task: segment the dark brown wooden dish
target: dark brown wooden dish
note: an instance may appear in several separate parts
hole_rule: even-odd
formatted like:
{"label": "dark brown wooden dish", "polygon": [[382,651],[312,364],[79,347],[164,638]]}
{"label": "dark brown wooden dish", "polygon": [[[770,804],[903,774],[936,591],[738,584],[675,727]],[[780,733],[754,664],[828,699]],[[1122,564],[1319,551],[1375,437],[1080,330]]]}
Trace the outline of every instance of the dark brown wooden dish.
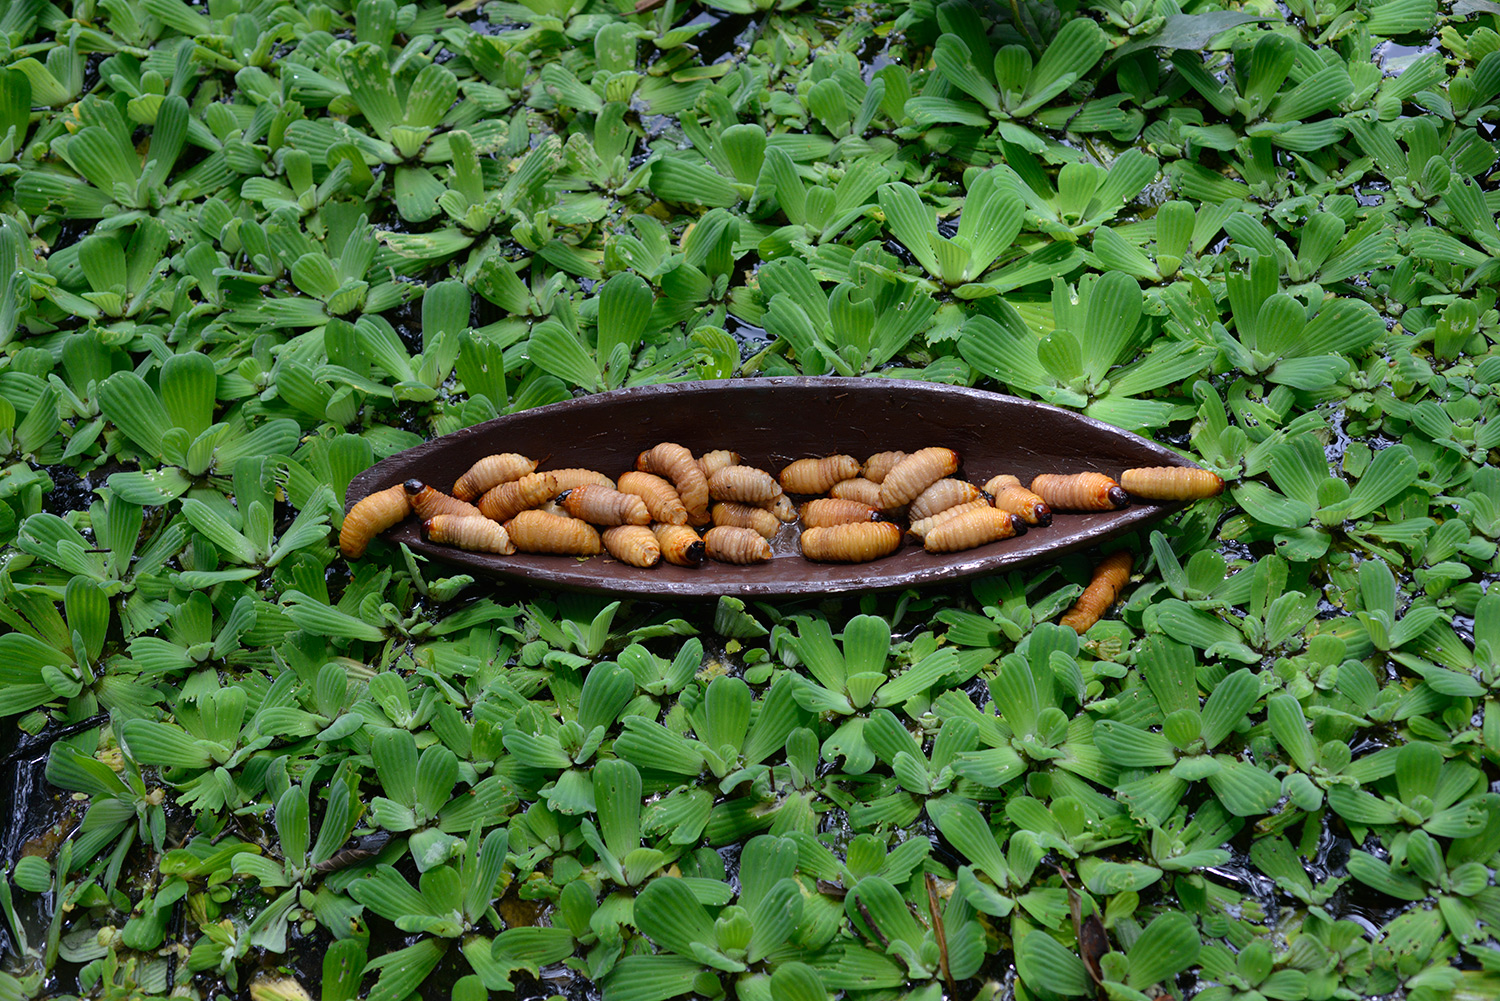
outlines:
{"label": "dark brown wooden dish", "polygon": [[[382,461],[355,478],[347,491],[346,507],[375,491],[415,478],[446,491],[477,459],[496,452],[517,452],[544,459],[540,469],[582,466],[616,477],[634,466],[637,453],[665,440],[680,443],[697,454],[720,447],[739,451],[744,462],[775,473],[794,459],[843,452],[862,458],[878,451],[939,445],[957,450],[964,459],[959,475],[981,485],[998,472],[1014,473],[1026,482],[1039,473],[1095,470],[1117,476],[1130,466],[1193,465],[1172,451],[1131,433],[1057,407],[973,389],[913,381],[837,378],[769,378],[647,386],[584,397],[499,418],[423,444]],[[860,565],[819,564],[800,556],[795,526],[787,526],[771,544],[775,558],[766,565],[633,568],[601,555],[587,559],[525,554],[506,556],[469,552],[423,540],[412,518],[382,536],[415,552],[478,573],[560,588],[663,598],[753,597],[881,590],[940,583],[1016,568],[1093,545],[1183,508],[1186,504],[1134,501],[1123,510],[1082,514],[1056,513],[1051,526],[965,552],[933,556],[910,542],[891,557]]]}

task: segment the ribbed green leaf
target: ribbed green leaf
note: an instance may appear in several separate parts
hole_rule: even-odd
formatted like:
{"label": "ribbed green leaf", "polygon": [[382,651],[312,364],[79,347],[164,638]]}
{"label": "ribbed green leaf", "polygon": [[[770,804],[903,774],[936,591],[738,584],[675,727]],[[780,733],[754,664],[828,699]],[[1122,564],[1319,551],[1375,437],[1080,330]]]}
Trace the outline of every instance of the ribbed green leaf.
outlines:
{"label": "ribbed green leaf", "polygon": [[1202,946],[1198,932],[1191,918],[1179,911],[1160,915],[1152,921],[1131,947],[1127,955],[1128,969],[1126,984],[1140,990],[1170,979],[1196,963]]}

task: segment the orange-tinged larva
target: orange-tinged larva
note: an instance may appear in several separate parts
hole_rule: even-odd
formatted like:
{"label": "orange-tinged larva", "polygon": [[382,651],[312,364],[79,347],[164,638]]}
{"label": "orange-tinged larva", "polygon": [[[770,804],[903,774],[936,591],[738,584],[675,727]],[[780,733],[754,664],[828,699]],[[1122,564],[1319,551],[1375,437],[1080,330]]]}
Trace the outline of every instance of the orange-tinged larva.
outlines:
{"label": "orange-tinged larva", "polygon": [[863,465],[861,475],[865,478],[877,484],[881,484],[892,469],[901,461],[907,457],[907,453],[900,451],[883,451],[870,456]]}
{"label": "orange-tinged larva", "polygon": [[1132,553],[1121,549],[1104,558],[1096,567],[1089,584],[1071,608],[1060,618],[1059,623],[1072,628],[1081,635],[1091,628],[1116,600],[1124,586],[1128,583],[1133,563]]}
{"label": "orange-tinged larva", "polygon": [[423,530],[430,541],[453,545],[465,550],[495,553],[506,555],[513,554],[516,550],[503,526],[481,515],[468,516],[454,515],[436,515],[423,522]]}
{"label": "orange-tinged larva", "polygon": [[1019,516],[1029,525],[1043,527],[1050,526],[1052,519],[1051,509],[1041,497],[1024,487],[1018,478],[1012,475],[1002,474],[989,479],[983,489],[993,496],[993,506]]}
{"label": "orange-tinged larva", "polygon": [[931,485],[914,499],[909,506],[908,515],[913,520],[920,520],[955,506],[987,497],[979,488],[965,481],[949,478],[943,478]]}
{"label": "orange-tinged larva", "polygon": [[582,520],[554,515],[533,509],[520,512],[504,525],[515,548],[523,552],[574,555],[594,555],[603,552],[602,542],[596,529]]}
{"label": "orange-tinged larva", "polygon": [[714,504],[711,513],[715,526],[726,526],[752,529],[765,538],[771,539],[778,533],[782,522],[770,511],[756,505],[727,501]]}
{"label": "orange-tinged larva", "polygon": [[861,522],[806,529],[801,536],[801,546],[804,557],[814,561],[856,563],[874,560],[895,552],[900,545],[902,532],[898,526],[889,522]]}
{"label": "orange-tinged larva", "polygon": [[1030,489],[1041,497],[1053,510],[1090,511],[1104,511],[1120,509],[1128,505],[1128,498],[1124,489],[1112,478],[1098,472],[1085,472],[1074,474],[1041,474],[1032,481]]}
{"label": "orange-tinged larva", "polygon": [[705,453],[697,459],[697,463],[705,478],[711,480],[713,475],[720,470],[729,466],[740,464],[740,454],[723,448]]}
{"label": "orange-tinged larva", "polygon": [[651,528],[641,525],[622,525],[606,529],[602,534],[602,541],[609,554],[621,562],[632,566],[645,568],[654,566],[662,560],[662,550]]}
{"label": "orange-tinged larva", "polygon": [[1025,524],[1016,516],[985,505],[961,514],[933,527],[924,537],[924,548],[931,553],[946,553],[970,549],[1020,534],[1025,531]]}
{"label": "orange-tinged larva", "polygon": [[1220,495],[1224,488],[1224,481],[1216,474],[1203,468],[1167,466],[1127,469],[1120,478],[1120,484],[1129,494],[1152,500],[1175,501],[1198,499]]}
{"label": "orange-tinged larva", "polygon": [[688,513],[689,522],[693,524],[705,524],[709,522],[708,508],[709,496],[707,479],[688,449],[678,444],[663,442],[640,454],[637,460],[637,470],[663,475],[672,481]]}
{"label": "orange-tinged larva", "polygon": [[355,503],[345,515],[339,537],[340,550],[347,559],[358,559],[363,555],[374,536],[396,525],[411,512],[404,485],[399,484],[370,494]]}
{"label": "orange-tinged larva", "polygon": [[480,510],[472,505],[443,493],[417,479],[409,479],[403,484],[412,512],[418,517],[425,520],[440,514],[467,516],[482,516]]}
{"label": "orange-tinged larva", "polygon": [[615,481],[602,473],[597,471],[583,468],[566,468],[546,471],[555,479],[558,493],[586,485],[598,485],[612,490],[616,488]]}
{"label": "orange-tinged larva", "polygon": [[834,498],[819,498],[803,504],[799,512],[805,529],[816,528],[848,523],[873,521],[880,517],[880,512],[872,507],[853,500]]}
{"label": "orange-tinged larva", "polygon": [[704,558],[704,541],[693,528],[683,525],[656,523],[651,527],[660,547],[662,558],[671,564],[687,567],[698,567]]}
{"label": "orange-tinged larva", "polygon": [[957,471],[960,460],[958,454],[951,449],[939,447],[928,447],[906,456],[889,471],[881,483],[881,509],[889,510],[908,504],[936,481]]}
{"label": "orange-tinged larva", "polygon": [[651,473],[632,471],[620,475],[618,489],[622,492],[637,495],[645,504],[653,521],[671,524],[687,524],[688,514],[676,490],[670,482]]}
{"label": "orange-tinged larva", "polygon": [[788,496],[783,492],[777,495],[770,507],[773,514],[783,523],[791,523],[797,519],[797,509]]}
{"label": "orange-tinged larva", "polygon": [[829,493],[833,498],[854,500],[875,507],[879,507],[880,497],[880,485],[870,480],[860,477],[844,480],[835,484],[830,488]]}
{"label": "orange-tinged larva", "polygon": [[835,483],[857,477],[860,471],[860,463],[852,456],[839,454],[820,458],[807,458],[794,461],[782,470],[779,477],[782,488],[788,493],[809,495],[826,493]]}
{"label": "orange-tinged larva", "polygon": [[707,531],[703,537],[705,555],[717,561],[740,565],[769,562],[773,556],[770,547],[766,539],[752,529],[726,526],[717,526]]}
{"label": "orange-tinged larva", "polygon": [[586,484],[565,492],[560,502],[570,515],[596,525],[613,526],[630,524],[644,526],[650,524],[651,518],[648,508],[639,496],[621,492],[595,484]]}
{"label": "orange-tinged larva", "polygon": [[926,534],[938,525],[969,511],[989,507],[989,503],[982,499],[979,499],[952,507],[923,519],[912,521],[907,529],[908,533],[920,540],[925,539]]}
{"label": "orange-tinged larva", "polygon": [[517,453],[502,453],[488,456],[478,461],[454,483],[452,494],[462,501],[472,501],[494,487],[517,479],[535,470],[537,462]]}
{"label": "orange-tinged larva", "polygon": [[770,504],[781,491],[769,473],[753,467],[741,465],[731,465],[718,470],[709,480],[709,493],[714,500],[731,501],[761,505]]}
{"label": "orange-tinged larva", "polygon": [[481,513],[495,521],[508,521],[521,511],[539,506],[560,492],[554,474],[550,472],[527,474],[517,480],[501,484],[486,492],[479,500],[478,507]]}

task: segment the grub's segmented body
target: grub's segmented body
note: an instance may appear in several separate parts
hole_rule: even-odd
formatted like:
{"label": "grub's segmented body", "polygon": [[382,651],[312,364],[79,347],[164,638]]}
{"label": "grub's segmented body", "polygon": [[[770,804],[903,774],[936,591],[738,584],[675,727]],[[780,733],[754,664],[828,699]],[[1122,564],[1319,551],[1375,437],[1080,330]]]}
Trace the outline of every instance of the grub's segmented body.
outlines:
{"label": "grub's segmented body", "polygon": [[1114,602],[1128,582],[1133,563],[1132,553],[1122,550],[1108,555],[1096,566],[1091,581],[1072,607],[1060,618],[1059,623],[1072,628],[1081,635],[1094,625]]}
{"label": "grub's segmented body", "polygon": [[769,509],[782,523],[791,523],[797,519],[797,509],[785,492],[777,493]]}
{"label": "grub's segmented body", "polygon": [[469,516],[437,515],[423,522],[423,531],[430,541],[453,545],[464,550],[512,555],[516,550],[503,526],[481,515]]}
{"label": "grub's segmented body", "polygon": [[421,519],[426,520],[441,514],[464,516],[482,516],[480,510],[472,505],[443,493],[419,480],[411,479],[403,484],[411,510]]}
{"label": "grub's segmented body", "polygon": [[583,468],[565,468],[547,471],[554,479],[558,493],[586,485],[595,485],[605,487],[612,490],[616,488],[615,480],[597,471]]}
{"label": "grub's segmented body", "polygon": [[892,469],[907,457],[907,453],[900,451],[883,451],[870,456],[863,465],[861,475],[865,478],[877,484],[881,484]]}
{"label": "grub's segmented body", "polygon": [[1052,519],[1052,511],[1043,498],[1024,487],[1018,478],[1012,475],[1002,474],[989,479],[984,487],[985,491],[993,496],[993,506],[1021,517],[1028,525],[1043,527],[1050,526]]}
{"label": "grub's segmented body", "polygon": [[1025,530],[1024,522],[1014,515],[985,505],[961,514],[933,527],[924,537],[924,548],[931,553],[945,553],[966,550],[1015,536]]}
{"label": "grub's segmented body", "polygon": [[908,504],[939,479],[950,475],[957,471],[960,460],[957,452],[947,448],[928,447],[906,456],[889,471],[881,482],[881,509],[891,510]]}
{"label": "grub's segmented body", "polygon": [[739,565],[764,563],[772,560],[772,552],[766,539],[751,529],[725,526],[719,526],[708,530],[703,537],[705,554],[712,560]]}
{"label": "grub's segmented body", "polygon": [[855,477],[838,482],[828,490],[831,498],[854,500],[872,507],[878,507],[880,502],[880,485],[862,477]]}
{"label": "grub's segmented body", "polygon": [[1044,500],[1051,509],[1067,511],[1105,511],[1121,509],[1129,503],[1126,492],[1115,480],[1101,473],[1084,472],[1075,474],[1042,474],[1033,479],[1030,489]]}
{"label": "grub's segmented body", "polygon": [[860,471],[860,463],[852,456],[839,454],[820,458],[807,458],[794,461],[782,470],[779,478],[781,486],[787,493],[809,495],[826,493],[835,483],[857,477]]}
{"label": "grub's segmented body", "polygon": [[889,522],[871,522],[867,521],[807,529],[801,536],[801,546],[804,557],[815,561],[853,563],[867,562],[892,554],[900,545],[902,532],[898,526]]}
{"label": "grub's segmented body", "polygon": [[983,498],[965,503],[957,505],[923,519],[912,521],[907,529],[908,533],[920,540],[924,540],[928,532],[937,526],[969,511],[986,508],[990,506]]}
{"label": "grub's segmented body", "polygon": [[453,487],[453,496],[469,503],[497,485],[515,480],[535,470],[537,462],[517,453],[502,453],[488,456],[478,461],[456,481]]}
{"label": "grub's segmented body", "polygon": [[528,474],[516,480],[501,484],[486,492],[479,500],[478,508],[485,516],[500,522],[508,521],[520,512],[540,505],[560,492],[554,474],[550,472]]}
{"label": "grub's segmented body", "polygon": [[715,472],[708,482],[710,496],[715,500],[730,501],[760,505],[769,505],[781,491],[772,477],[764,471],[753,467],[741,465],[730,465]]}
{"label": "grub's segmented body", "polygon": [[562,505],[570,515],[596,525],[607,526],[630,525],[647,526],[651,520],[650,512],[641,497],[632,494],[624,493],[596,484],[586,484],[567,491],[562,497]]}
{"label": "grub's segmented body", "polygon": [[1120,484],[1127,493],[1146,499],[1165,501],[1191,500],[1217,496],[1224,491],[1224,480],[1209,470],[1193,467],[1170,467],[1144,467],[1125,470],[1120,479]]}
{"label": "grub's segmented body", "polygon": [[880,512],[872,507],[853,500],[833,498],[820,498],[803,504],[800,511],[804,529],[824,527],[847,523],[875,521],[880,517]]}
{"label": "grub's segmented body", "polygon": [[636,466],[639,471],[654,473],[667,477],[672,481],[688,513],[690,524],[706,524],[709,520],[708,508],[709,496],[707,479],[689,450],[675,443],[664,442],[639,455]]}
{"label": "grub's segmented body", "polygon": [[908,509],[908,516],[913,520],[919,520],[931,516],[949,508],[976,500],[987,499],[987,495],[972,484],[965,481],[945,477],[932,484],[912,501]]}
{"label": "grub's segmented body", "polygon": [[723,448],[705,453],[697,459],[697,463],[705,478],[711,480],[716,472],[729,466],[740,464],[740,454]]}
{"label": "grub's segmented body", "polygon": [[781,521],[770,511],[756,505],[727,501],[714,504],[711,513],[715,526],[724,526],[746,528],[753,530],[766,539],[774,538],[781,526]]}
{"label": "grub's segmented body", "polygon": [[704,558],[704,541],[694,529],[685,525],[663,524],[658,523],[651,526],[659,545],[662,557],[666,562],[683,567],[698,567]]}
{"label": "grub's segmented body", "polygon": [[519,513],[504,525],[514,546],[522,552],[581,556],[596,555],[604,551],[597,529],[583,521],[527,509]]}
{"label": "grub's segmented body", "polygon": [[649,568],[661,563],[662,555],[660,545],[651,529],[642,525],[622,525],[606,529],[601,536],[604,547],[611,556],[623,563],[636,567]]}
{"label": "grub's segmented body", "polygon": [[363,555],[374,536],[394,526],[406,517],[411,511],[404,485],[398,485],[372,493],[354,504],[344,518],[339,537],[340,550],[346,559],[358,559]]}
{"label": "grub's segmented body", "polygon": [[618,489],[622,492],[636,495],[642,499],[653,521],[671,524],[686,524],[688,519],[687,511],[678,493],[670,482],[652,473],[632,471],[620,475]]}

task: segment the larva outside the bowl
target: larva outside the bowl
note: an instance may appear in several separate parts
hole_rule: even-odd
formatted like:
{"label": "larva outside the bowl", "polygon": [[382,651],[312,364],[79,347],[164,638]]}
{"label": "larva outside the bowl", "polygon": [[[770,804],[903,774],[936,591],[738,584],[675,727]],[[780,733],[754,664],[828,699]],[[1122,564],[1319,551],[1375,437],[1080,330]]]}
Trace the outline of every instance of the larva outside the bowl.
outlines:
{"label": "larva outside the bowl", "polygon": [[1025,531],[1025,523],[1016,516],[986,505],[963,513],[937,525],[927,532],[923,540],[924,548],[931,553],[948,553],[970,549],[1015,536]]}
{"label": "larva outside the bowl", "polygon": [[913,520],[919,520],[931,516],[949,508],[976,500],[987,499],[988,495],[972,484],[958,479],[944,478],[935,482],[915,498],[908,507],[908,516]]}
{"label": "larva outside the bowl", "polygon": [[657,523],[651,526],[660,547],[662,558],[667,562],[682,567],[696,567],[701,564],[705,553],[704,541],[693,528],[683,525]]}
{"label": "larva outside the bowl", "polygon": [[1120,479],[1120,484],[1127,493],[1146,499],[1168,501],[1192,500],[1216,496],[1222,493],[1225,485],[1223,479],[1211,471],[1202,468],[1168,466],[1164,467],[1144,467],[1125,470]]}
{"label": "larva outside the bowl", "polygon": [[714,503],[711,513],[715,526],[724,526],[746,528],[753,530],[766,539],[774,538],[781,526],[781,521],[771,511],[755,505],[729,501]]}
{"label": "larva outside the bowl", "polygon": [[714,474],[720,470],[729,466],[740,464],[740,454],[723,448],[705,453],[697,459],[697,463],[705,478],[711,480]]}
{"label": "larva outside the bowl", "polygon": [[913,521],[909,524],[907,532],[919,540],[924,540],[927,533],[937,526],[969,511],[990,507],[988,503],[981,498],[967,503],[957,505],[923,519]]}
{"label": "larva outside the bowl", "polygon": [[430,541],[453,545],[464,550],[512,555],[516,550],[503,526],[481,515],[468,516],[454,515],[436,515],[422,523],[423,532]]}
{"label": "larva outside the bowl", "polygon": [[860,464],[853,456],[837,454],[820,458],[807,458],[796,460],[784,468],[779,475],[779,482],[784,491],[791,494],[813,495],[827,493],[835,483],[859,476]]}
{"label": "larva outside the bowl", "polygon": [[662,561],[661,547],[651,529],[643,525],[622,525],[608,528],[600,535],[606,550],[612,557],[621,562],[635,567],[648,568],[656,565]]}
{"label": "larva outside the bowl", "polygon": [[848,523],[873,521],[880,518],[880,510],[853,500],[834,498],[820,498],[802,504],[800,513],[804,529],[824,527]]}
{"label": "larva outside the bowl", "polygon": [[1033,479],[1030,489],[1039,496],[1055,511],[1106,511],[1124,508],[1128,503],[1126,492],[1116,481],[1104,474],[1096,472],[1084,472],[1073,474],[1042,474]]}
{"label": "larva outside the bowl", "polygon": [[880,500],[880,485],[862,477],[855,477],[838,482],[829,489],[829,495],[833,498],[854,500],[872,507],[878,507]]}
{"label": "larva outside the bowl", "polygon": [[784,492],[779,492],[768,509],[783,523],[791,523],[797,519],[797,509],[790,499]]}
{"label": "larva outside the bowl", "polygon": [[595,484],[585,484],[564,492],[561,496],[561,502],[568,514],[593,524],[602,526],[635,525],[645,526],[650,523],[651,517],[648,509],[642,498]]}
{"label": "larva outside the bowl", "polygon": [[339,537],[340,551],[346,559],[357,559],[362,557],[370,541],[376,536],[397,524],[411,513],[404,485],[397,485],[372,493],[355,503],[345,515]]}
{"label": "larva outside the bowl", "polygon": [[1051,526],[1052,511],[1043,498],[1024,487],[1018,478],[1012,475],[1000,474],[987,481],[983,489],[993,496],[993,506],[1019,516],[1029,525],[1043,527]]}
{"label": "larva outside the bowl", "polygon": [[473,505],[443,493],[417,479],[409,479],[403,484],[412,512],[423,520],[442,514],[464,516],[482,516],[482,512]]}
{"label": "larva outside the bowl", "polygon": [[523,510],[504,524],[512,542],[518,550],[530,553],[587,556],[603,553],[602,541],[596,529],[582,520],[554,515],[534,510]]}
{"label": "larva outside the bowl", "polygon": [[708,507],[709,495],[707,478],[687,448],[675,443],[663,442],[640,454],[637,460],[637,470],[665,476],[672,481],[688,513],[688,519],[691,524],[706,524],[709,520]]}
{"label": "larva outside the bowl", "polygon": [[705,555],[714,560],[737,565],[747,565],[768,562],[773,558],[768,541],[752,529],[726,526],[718,526],[708,530],[703,537]]}
{"label": "larva outside the bowl", "polygon": [[651,516],[652,521],[670,524],[687,524],[688,514],[678,493],[670,482],[652,473],[629,471],[619,476],[618,489],[622,492],[632,494],[641,498]]}
{"label": "larva outside the bowl", "polygon": [[951,475],[957,471],[960,461],[958,454],[949,448],[929,447],[917,451],[905,457],[888,472],[881,484],[881,509],[891,510],[908,504],[939,479]]}
{"label": "larva outside the bowl", "polygon": [[615,481],[601,472],[583,468],[565,468],[547,471],[554,479],[558,493],[586,485],[595,485],[604,487],[612,490],[616,489]]}
{"label": "larva outside the bowl", "polygon": [[801,535],[801,547],[804,556],[811,560],[823,562],[861,563],[881,558],[895,552],[900,546],[902,531],[895,523],[866,521],[846,523],[807,529]]}
{"label": "larva outside the bowl", "polygon": [[716,500],[764,505],[772,503],[780,490],[774,478],[764,471],[753,467],[742,465],[731,465],[718,470],[708,481],[710,497]]}
{"label": "larva outside the bowl", "polygon": [[535,470],[537,461],[516,453],[502,453],[488,456],[479,460],[455,482],[452,493],[457,499],[470,502],[494,487],[517,479]]}
{"label": "larva outside the bowl", "polygon": [[1059,619],[1059,624],[1073,628],[1080,636],[1093,626],[1114,602],[1128,582],[1133,563],[1133,555],[1127,551],[1121,550],[1108,555],[1096,566],[1090,582],[1073,606]]}
{"label": "larva outside the bowl", "polygon": [[861,476],[877,484],[881,484],[892,469],[908,456],[904,451],[883,451],[870,456],[862,466]]}
{"label": "larva outside the bowl", "polygon": [[502,522],[508,521],[520,512],[540,505],[560,492],[552,472],[528,474],[516,480],[501,484],[486,492],[479,500],[478,507],[481,513],[494,520]]}

